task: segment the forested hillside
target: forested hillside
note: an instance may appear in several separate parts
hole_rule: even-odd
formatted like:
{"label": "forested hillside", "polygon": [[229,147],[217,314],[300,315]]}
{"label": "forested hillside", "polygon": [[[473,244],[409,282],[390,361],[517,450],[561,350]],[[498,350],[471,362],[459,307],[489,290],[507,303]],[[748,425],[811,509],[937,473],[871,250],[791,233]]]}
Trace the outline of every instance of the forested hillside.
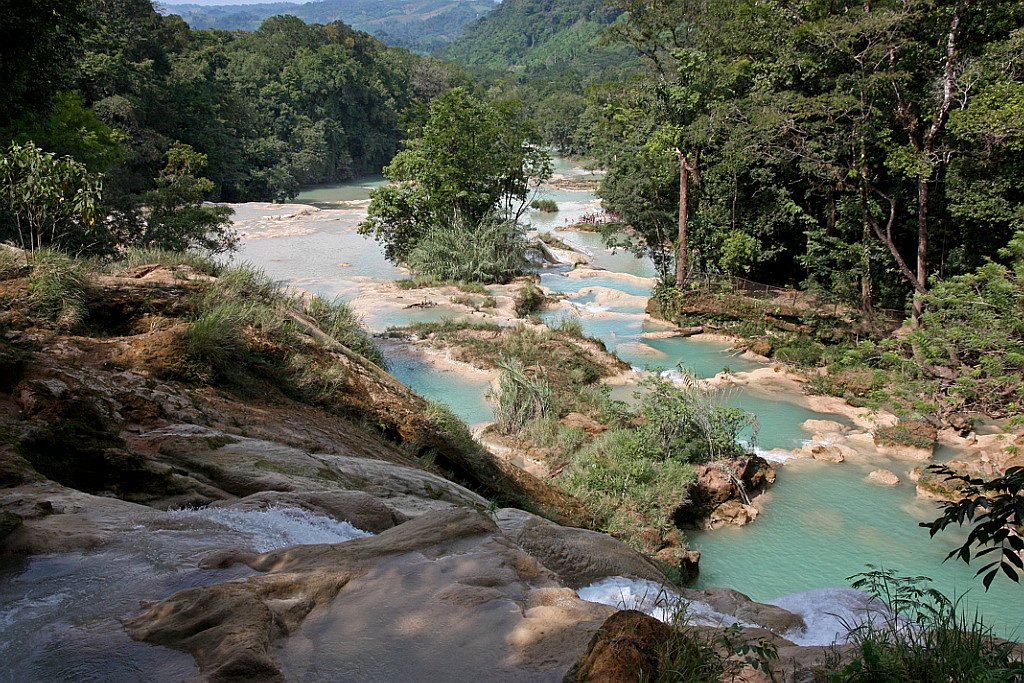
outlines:
{"label": "forested hillside", "polygon": [[558,73],[568,70],[579,71],[586,75],[615,65],[628,55],[629,51],[620,46],[603,45],[600,41],[601,32],[620,15],[621,11],[608,6],[601,0],[504,0],[491,14],[465,27],[465,33],[443,51],[444,56],[473,67],[530,74],[539,72]]}
{"label": "forested hillside", "polygon": [[[607,208],[617,212],[666,267],[666,278],[682,281],[689,274],[731,274],[779,284],[804,285],[832,298],[868,309],[878,306],[899,309],[912,297],[918,314],[934,281],[969,272],[992,257],[1024,226],[1024,196],[1021,192],[1024,103],[1024,5],[1005,0],[976,5],[954,0],[869,3],[851,10],[826,3],[752,1],[644,3],[622,0],[618,5],[630,18],[614,27],[619,39],[645,56],[648,77],[621,88],[591,128],[594,150],[610,167],[601,193]],[[680,245],[677,237],[681,166],[689,181],[687,243]],[[682,269],[675,273],[672,258],[683,253]]]}
{"label": "forested hillside", "polygon": [[95,238],[105,243],[124,242],[127,234],[137,234],[142,214],[161,205],[169,217],[204,200],[281,200],[294,196],[301,186],[335,181],[379,171],[398,150],[403,113],[447,88],[450,70],[434,60],[392,48],[344,24],[309,25],[294,17],[271,17],[254,32],[193,31],[179,17],[161,17],[147,0],[97,0],[30,7],[6,19],[2,65],[9,103],[0,113],[0,135],[16,143],[32,143],[46,152],[69,156],[78,178],[103,187],[97,200],[112,227]]}
{"label": "forested hillside", "polygon": [[310,23],[327,23],[342,21],[356,29],[372,34],[387,44],[426,53],[435,50],[461,35],[465,25],[485,15],[496,6],[492,0],[337,0],[322,0],[316,2],[221,5],[169,4],[163,7],[164,13],[180,15],[192,28],[206,28],[255,30],[268,17],[279,15],[292,15]]}

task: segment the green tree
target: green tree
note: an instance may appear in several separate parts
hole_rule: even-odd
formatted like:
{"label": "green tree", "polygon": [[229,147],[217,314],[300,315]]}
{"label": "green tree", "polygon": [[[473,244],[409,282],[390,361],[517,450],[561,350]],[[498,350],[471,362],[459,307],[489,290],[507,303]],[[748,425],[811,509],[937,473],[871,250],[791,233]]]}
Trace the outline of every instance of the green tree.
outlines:
{"label": "green tree", "polygon": [[157,187],[142,198],[145,211],[141,233],[130,241],[146,246],[179,251],[195,248],[218,252],[232,248],[238,237],[230,229],[231,208],[203,204],[214,186],[213,182],[200,175],[207,162],[206,155],[197,152],[188,145],[175,142],[166,154],[167,163],[156,182]]}
{"label": "green tree", "polygon": [[433,100],[418,134],[405,141],[405,147],[385,169],[385,176],[394,183],[372,191],[368,218],[359,226],[362,234],[373,234],[384,245],[386,257],[396,262],[403,261],[432,227],[461,220],[477,226],[489,213],[497,212],[503,220],[517,220],[527,208],[530,191],[551,174],[551,163],[547,153],[535,145],[536,134],[517,102],[485,102],[462,88],[456,88]]}
{"label": "green tree", "polygon": [[14,238],[22,248],[33,251],[46,247],[73,250],[86,250],[100,240],[97,211],[101,194],[100,176],[89,173],[84,165],[68,157],[59,157],[53,153],[45,152],[30,142],[23,145],[13,145],[0,156],[0,196],[3,200],[3,206],[0,210],[4,238]]}

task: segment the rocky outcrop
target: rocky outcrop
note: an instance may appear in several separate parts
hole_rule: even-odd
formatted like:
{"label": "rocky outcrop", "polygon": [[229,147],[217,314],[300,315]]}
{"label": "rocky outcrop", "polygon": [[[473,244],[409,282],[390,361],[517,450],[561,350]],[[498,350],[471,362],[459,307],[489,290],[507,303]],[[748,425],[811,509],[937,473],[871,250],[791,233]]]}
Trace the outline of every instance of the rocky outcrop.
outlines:
{"label": "rocky outcrop", "polygon": [[499,510],[495,516],[496,522],[506,536],[555,573],[570,587],[579,588],[609,576],[620,576],[649,580],[664,584],[667,580],[659,569],[649,560],[619,541],[607,535],[582,529],[562,527],[524,511],[510,508]]}
{"label": "rocky outcrop", "polygon": [[937,429],[929,423],[921,420],[900,420],[895,426],[878,428],[873,434],[875,446],[880,453],[891,456],[916,460],[929,460],[933,457],[937,439]]}
{"label": "rocky outcrop", "polygon": [[803,445],[798,453],[802,456],[808,457],[821,461],[835,463],[843,463],[847,458],[856,456],[856,451],[852,448],[843,444],[837,443],[833,443],[817,434],[813,440]]}
{"label": "rocky outcrop", "polygon": [[[609,617],[593,637],[584,653],[563,679],[563,683],[633,683],[637,681],[674,680],[686,681],[733,680],[749,682],[810,683],[820,680],[818,672],[826,658],[842,652],[822,647],[799,647],[771,632],[755,628],[743,627],[731,635],[731,646],[724,642],[719,631],[706,627],[687,626],[676,629],[638,611],[621,611]],[[777,658],[758,659],[746,646],[759,643],[768,645],[776,651]],[[704,668],[684,674],[668,667],[677,666],[679,662],[694,663],[703,662]]]}
{"label": "rocky outcrop", "polygon": [[[465,508],[427,513],[374,537],[333,545],[298,546],[261,555],[225,554],[215,560],[220,567],[241,560],[261,574],[247,579],[182,591],[128,621],[127,628],[133,638],[188,651],[209,679],[279,680],[301,678],[403,680],[538,680],[561,676],[612,608],[585,602],[560,586],[554,574],[507,539],[486,516]],[[458,652],[458,666],[453,668],[451,655]]]}
{"label": "rocky outcrop", "polygon": [[674,513],[674,522],[682,528],[716,528],[729,524],[746,524],[755,519],[759,512],[749,503],[775,481],[776,473],[766,460],[758,456],[746,456],[715,463],[700,465],[695,468],[696,480],[689,488],[686,501]]}
{"label": "rocky outcrop", "polygon": [[898,486],[900,483],[900,479],[898,475],[889,470],[879,468],[871,471],[866,478],[873,483],[885,486]]}

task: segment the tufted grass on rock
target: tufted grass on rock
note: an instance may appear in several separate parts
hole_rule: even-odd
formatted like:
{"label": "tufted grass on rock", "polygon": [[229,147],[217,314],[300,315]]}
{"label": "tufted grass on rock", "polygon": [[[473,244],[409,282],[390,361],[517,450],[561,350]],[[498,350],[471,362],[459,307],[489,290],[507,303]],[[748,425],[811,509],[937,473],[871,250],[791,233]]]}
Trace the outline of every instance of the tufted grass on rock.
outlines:
{"label": "tufted grass on rock", "polygon": [[565,488],[601,515],[608,522],[605,530],[638,550],[649,554],[657,550],[658,540],[673,528],[672,515],[683,499],[688,486],[696,477],[691,465],[672,458],[660,460],[643,456],[636,431],[629,428],[617,428],[596,436],[577,451],[559,477]]}
{"label": "tufted grass on rock", "polygon": [[528,422],[548,416],[554,411],[554,405],[551,387],[544,373],[540,370],[529,371],[519,358],[511,357],[498,362],[501,369],[497,389],[490,391],[488,397],[493,401],[497,429],[504,434],[519,433]]}
{"label": "tufted grass on rock", "polygon": [[520,272],[525,262],[525,252],[526,244],[522,227],[513,221],[506,221],[494,216],[483,218],[477,226],[460,217],[446,225],[437,225],[428,231],[409,254],[407,261],[409,268],[418,275],[432,277],[441,281],[486,283],[498,283],[507,282]]}
{"label": "tufted grass on rock", "polygon": [[330,301],[315,295],[305,303],[305,311],[318,325],[322,331],[344,346],[370,360],[384,369],[388,366],[383,354],[363,325],[360,319],[347,304],[339,299]]}
{"label": "tufted grass on rock", "polygon": [[175,251],[153,248],[133,248],[126,251],[123,257],[113,262],[107,270],[128,270],[139,266],[151,264],[159,264],[172,269],[178,266],[187,266],[200,273],[211,276],[217,276],[225,270],[224,266],[216,262],[211,256],[195,251]]}
{"label": "tufted grass on rock", "polygon": [[31,271],[28,277],[28,290],[29,304],[34,317],[63,331],[71,330],[83,322],[87,314],[87,285],[89,274],[89,264],[54,250],[42,249],[36,251],[30,258]]}
{"label": "tufted grass on rock", "polygon": [[543,291],[532,282],[528,281],[517,292],[514,299],[514,307],[516,316],[521,318],[526,317],[538,310],[543,305],[545,298]]}

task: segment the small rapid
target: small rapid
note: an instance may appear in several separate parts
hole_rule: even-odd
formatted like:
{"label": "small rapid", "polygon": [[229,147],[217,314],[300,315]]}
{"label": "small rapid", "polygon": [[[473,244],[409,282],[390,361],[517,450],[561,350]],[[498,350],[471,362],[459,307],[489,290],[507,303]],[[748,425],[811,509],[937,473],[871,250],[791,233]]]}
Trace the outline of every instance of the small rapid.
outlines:
{"label": "small rapid", "polygon": [[[889,612],[881,602],[860,591],[850,588],[822,588],[783,596],[767,602],[802,616],[806,626],[802,629],[792,629],[780,635],[799,645],[812,645],[823,646],[846,643],[850,629],[870,620],[878,624],[889,617]],[[685,598],[678,593],[654,582],[617,576],[606,578],[578,590],[577,594],[582,599],[618,608],[640,611],[667,623],[697,626],[728,627],[734,624],[744,627],[758,627],[716,610],[705,602]]]}

